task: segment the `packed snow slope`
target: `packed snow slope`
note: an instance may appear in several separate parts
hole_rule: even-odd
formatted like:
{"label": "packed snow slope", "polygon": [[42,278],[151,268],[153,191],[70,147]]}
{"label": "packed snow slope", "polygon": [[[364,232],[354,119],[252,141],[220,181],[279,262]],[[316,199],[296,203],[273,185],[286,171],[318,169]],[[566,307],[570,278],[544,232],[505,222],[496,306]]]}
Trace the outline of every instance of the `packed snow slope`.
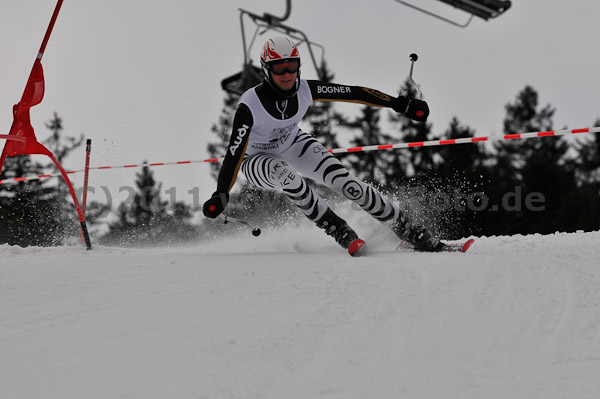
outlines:
{"label": "packed snow slope", "polygon": [[194,247],[176,248],[126,249],[96,246],[91,252],[78,247],[26,248],[0,246],[0,397],[9,399],[204,398],[284,399],[291,398],[461,398],[599,398],[600,390],[600,232],[587,233],[478,238],[468,253],[397,253],[392,238],[378,231],[368,238],[372,253],[362,258],[350,258],[317,228],[304,226],[264,232],[258,239],[247,232]]}

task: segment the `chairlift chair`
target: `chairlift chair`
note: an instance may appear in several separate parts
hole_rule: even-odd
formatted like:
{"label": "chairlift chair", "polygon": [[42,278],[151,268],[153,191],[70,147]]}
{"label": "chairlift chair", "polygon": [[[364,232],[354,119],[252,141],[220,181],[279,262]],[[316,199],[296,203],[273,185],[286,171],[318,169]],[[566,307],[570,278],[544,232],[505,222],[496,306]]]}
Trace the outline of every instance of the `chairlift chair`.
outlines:
{"label": "chairlift chair", "polygon": [[460,10],[461,10],[471,14],[467,22],[463,24],[460,24],[456,22],[402,0],[395,0],[395,1],[444,21],[460,27],[466,27],[470,23],[474,16],[487,20],[498,17],[505,12],[511,7],[511,1],[507,0],[438,0]]}
{"label": "chairlift chair", "polygon": [[[298,46],[306,44],[308,51],[316,72],[319,79],[323,79],[322,72],[317,65],[322,65],[324,54],[324,48],[322,45],[309,41],[306,35],[301,31],[281,23],[289,17],[291,9],[291,0],[286,0],[287,8],[284,17],[279,17],[266,13],[262,16],[240,9],[240,21],[244,54],[243,70],[222,80],[221,85],[224,90],[232,94],[241,95],[247,90],[262,82],[263,76],[261,68],[254,65],[249,53],[258,35],[262,35],[268,31],[273,30],[285,34],[294,40]],[[255,31],[249,45],[246,45],[246,35],[244,27],[244,16],[249,17],[253,21],[256,26]],[[318,47],[321,51],[321,55],[319,63],[317,63],[313,50],[313,46]]]}

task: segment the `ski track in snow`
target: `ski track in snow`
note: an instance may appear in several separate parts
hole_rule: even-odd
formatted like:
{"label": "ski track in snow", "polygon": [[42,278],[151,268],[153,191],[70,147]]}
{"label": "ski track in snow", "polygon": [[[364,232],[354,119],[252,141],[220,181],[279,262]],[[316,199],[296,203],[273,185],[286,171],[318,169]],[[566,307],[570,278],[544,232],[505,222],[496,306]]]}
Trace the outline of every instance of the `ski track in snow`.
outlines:
{"label": "ski track in snow", "polygon": [[257,239],[246,233],[193,247],[129,249],[96,246],[91,252],[78,247],[26,248],[0,246],[0,397],[7,398],[295,398],[594,398],[600,397],[600,232],[586,233],[478,238],[467,254],[394,253],[394,239],[381,233],[366,237],[372,253],[362,258],[350,258],[320,231],[305,226],[265,232]]}

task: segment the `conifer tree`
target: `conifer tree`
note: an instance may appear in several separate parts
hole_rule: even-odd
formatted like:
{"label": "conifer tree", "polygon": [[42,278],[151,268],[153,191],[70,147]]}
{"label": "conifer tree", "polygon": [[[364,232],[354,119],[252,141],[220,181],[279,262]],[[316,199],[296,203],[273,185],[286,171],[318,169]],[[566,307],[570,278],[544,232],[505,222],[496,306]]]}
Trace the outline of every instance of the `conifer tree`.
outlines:
{"label": "conifer tree", "polygon": [[[578,140],[575,148],[577,155],[575,159],[578,171],[578,182],[582,185],[600,183],[600,133],[595,133],[590,136],[588,136],[581,140]],[[597,119],[593,126],[600,126],[600,119]]]}
{"label": "conifer tree", "polygon": [[[22,182],[0,185],[0,244],[18,245],[22,247],[35,246],[53,246],[62,244],[63,240],[75,231],[76,219],[63,220],[65,205],[65,197],[61,198],[59,190],[49,180],[33,180]],[[33,162],[30,155],[20,155],[21,156],[7,158],[0,179],[4,179],[45,173],[45,168],[41,164]]]}
{"label": "conifer tree", "polygon": [[148,166],[144,166],[136,176],[135,184],[137,189],[128,200],[120,204],[118,208],[118,221],[110,225],[110,231],[101,238],[103,243],[113,245],[131,245],[138,246],[162,244],[177,244],[192,240],[197,236],[197,231],[189,222],[192,216],[190,207],[181,202],[176,202],[169,211],[168,201],[161,199],[161,192],[162,184],[155,180],[152,172]]}
{"label": "conifer tree", "polygon": [[[236,94],[227,92],[224,101],[224,105],[218,120],[211,128],[211,132],[216,135],[215,141],[209,142],[207,146],[207,150],[211,158],[217,158],[222,157],[225,155],[229,142],[232,130],[233,122],[237,104],[240,96]],[[220,167],[220,163],[211,163],[210,166],[212,176],[216,181]]]}
{"label": "conifer tree", "polygon": [[[350,154],[346,156],[346,163],[349,164],[352,171],[360,179],[374,184],[385,190],[393,188],[395,184],[406,176],[406,169],[401,160],[400,154],[398,150],[391,151],[381,151],[363,152],[355,154]],[[362,146],[386,144],[400,141],[399,134],[393,135],[382,130],[381,125],[381,114],[383,109],[365,106],[360,108],[360,115],[350,121],[341,121],[340,125],[356,131],[350,145],[357,147]]]}
{"label": "conifer tree", "polygon": [[[569,145],[563,137],[551,137],[551,138],[498,142],[495,146],[497,152],[497,164],[493,169],[492,180],[498,185],[494,197],[504,203],[501,210],[496,214],[496,221],[504,234],[527,233],[550,233],[562,229],[561,214],[565,195],[575,188],[574,172],[566,162]],[[538,110],[538,93],[532,86],[526,86],[517,96],[514,102],[506,105],[506,117],[504,121],[505,134],[527,132],[548,131],[553,129],[552,119],[555,111],[549,104]],[[527,201],[528,197],[536,201]],[[505,200],[510,197],[512,202]]]}
{"label": "conifer tree", "polygon": [[[575,155],[571,162],[576,173],[577,184],[577,188],[567,195],[564,216],[568,226],[567,231],[574,231],[578,230],[591,231],[595,231],[600,229],[600,134],[596,133],[577,140],[575,146]],[[600,126],[600,119],[597,119],[593,126]]]}
{"label": "conifer tree", "polygon": [[[311,128],[308,132],[316,138],[328,149],[339,147],[335,128],[337,124],[337,115],[334,111],[333,103],[328,101],[320,101],[312,104],[307,113],[305,119],[310,125]],[[325,60],[323,60],[319,68],[318,74],[324,82],[333,82],[335,74],[329,69]]]}
{"label": "conifer tree", "polygon": [[[418,180],[426,180],[426,176],[431,174],[431,172],[434,168],[434,154],[438,149],[430,147],[420,147],[398,152],[399,161],[408,176],[418,178]],[[402,142],[428,141],[433,139],[432,134],[432,125],[429,123],[416,122],[410,119],[392,112],[390,119],[392,123],[400,133]],[[401,94],[410,98],[416,98],[417,93],[408,80],[406,80],[400,90]],[[420,178],[425,176],[425,179]]]}
{"label": "conifer tree", "polygon": [[[5,243],[22,246],[52,246],[64,244],[70,237],[77,237],[79,226],[76,212],[72,203],[71,197],[64,183],[60,178],[54,179],[33,180],[3,185],[0,185],[0,244]],[[83,136],[76,137],[66,136],[62,133],[64,129],[62,119],[55,113],[50,121],[46,122],[46,126],[51,132],[50,136],[42,142],[54,153],[60,163],[83,142]],[[31,175],[37,175],[56,172],[53,162],[42,163],[38,161],[34,162],[30,154],[7,158],[0,179],[6,179]],[[102,213],[105,209],[97,203],[89,203],[89,215],[93,218]]]}
{"label": "conifer tree", "polygon": [[[345,155],[351,170],[360,178],[371,182],[386,190],[395,191],[399,185],[406,183],[408,178],[430,173],[433,168],[433,150],[420,148],[420,149],[380,151]],[[365,106],[361,108],[361,115],[349,121],[340,116],[339,125],[356,131],[351,143],[352,146],[358,146],[377,145],[411,141],[422,141],[431,139],[431,124],[415,122],[390,110]],[[402,95],[415,98],[416,92],[407,80],[400,91]],[[382,126],[382,114],[388,117],[390,126]]]}
{"label": "conifer tree", "polygon": [[65,136],[61,133],[64,130],[62,117],[61,119],[55,111],[51,120],[46,122],[45,125],[51,132],[50,136],[44,140],[44,143],[48,149],[52,152],[60,163],[62,163],[66,156],[74,150],[83,144],[84,138],[82,134],[78,137],[69,136]]}
{"label": "conifer tree", "polygon": [[[473,235],[479,235],[485,222],[480,208],[482,204],[482,196],[486,188],[486,183],[489,179],[489,170],[485,163],[489,157],[484,147],[478,144],[470,144],[468,145],[451,145],[439,147],[436,156],[435,173],[431,180],[437,187],[430,196],[429,204],[435,208],[440,208],[437,217],[447,238],[453,238],[457,239]],[[444,139],[454,139],[474,137],[475,131],[469,127],[462,124],[457,117],[453,117],[449,126],[443,134]],[[435,203],[436,198],[440,203]]]}
{"label": "conifer tree", "polygon": [[[478,170],[489,156],[485,151],[485,147],[477,145],[448,145],[441,146],[437,152],[438,158],[436,161],[436,171],[441,174],[448,176],[461,175],[477,173]],[[452,139],[469,138],[475,136],[475,131],[468,126],[462,124],[456,116],[452,118],[449,126],[443,134],[444,139]]]}

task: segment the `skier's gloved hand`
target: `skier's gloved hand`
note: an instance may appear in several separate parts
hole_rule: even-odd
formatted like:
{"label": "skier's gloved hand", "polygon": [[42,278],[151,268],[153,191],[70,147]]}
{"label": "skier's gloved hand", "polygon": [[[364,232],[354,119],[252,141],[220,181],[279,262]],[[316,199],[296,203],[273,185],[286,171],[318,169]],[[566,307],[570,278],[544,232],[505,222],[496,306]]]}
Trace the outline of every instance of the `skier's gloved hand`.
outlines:
{"label": "skier's gloved hand", "polygon": [[396,100],[392,108],[397,112],[406,116],[409,118],[419,122],[426,122],[429,114],[429,110],[428,106],[426,102],[418,99],[412,98],[408,98],[403,96],[399,96]]}
{"label": "skier's gloved hand", "polygon": [[211,198],[204,203],[203,208],[203,212],[206,217],[213,219],[220,215],[223,211],[227,205],[229,198],[229,193],[222,193],[216,192],[212,194]]}

